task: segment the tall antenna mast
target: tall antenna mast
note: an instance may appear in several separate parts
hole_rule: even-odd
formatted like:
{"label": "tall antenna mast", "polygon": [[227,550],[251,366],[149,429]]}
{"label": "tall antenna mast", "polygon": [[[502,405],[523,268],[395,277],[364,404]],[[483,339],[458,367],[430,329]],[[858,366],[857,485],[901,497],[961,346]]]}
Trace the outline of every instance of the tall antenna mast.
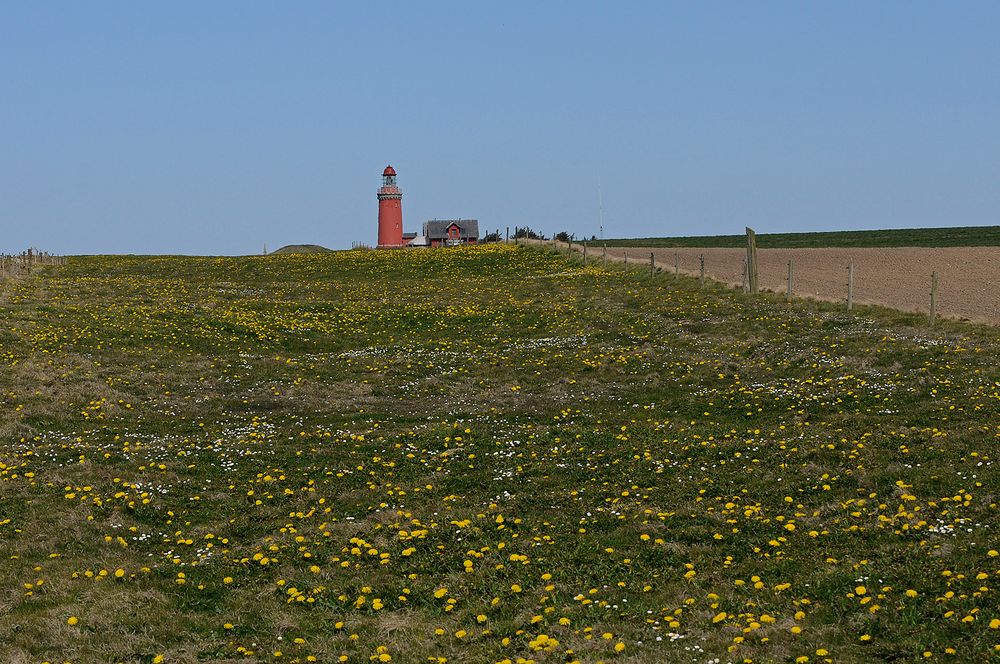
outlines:
{"label": "tall antenna mast", "polygon": [[599,227],[600,239],[604,240],[603,239],[603,200],[601,184],[600,173],[598,173],[598,186],[599,208]]}

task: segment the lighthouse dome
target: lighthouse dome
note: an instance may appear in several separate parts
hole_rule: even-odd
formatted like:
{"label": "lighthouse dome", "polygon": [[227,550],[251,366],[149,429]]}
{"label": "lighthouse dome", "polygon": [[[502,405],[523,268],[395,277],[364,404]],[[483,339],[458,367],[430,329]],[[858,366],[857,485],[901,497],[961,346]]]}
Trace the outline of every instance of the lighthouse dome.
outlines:
{"label": "lighthouse dome", "polygon": [[396,172],[391,165],[387,165],[383,172],[383,176],[395,176]]}

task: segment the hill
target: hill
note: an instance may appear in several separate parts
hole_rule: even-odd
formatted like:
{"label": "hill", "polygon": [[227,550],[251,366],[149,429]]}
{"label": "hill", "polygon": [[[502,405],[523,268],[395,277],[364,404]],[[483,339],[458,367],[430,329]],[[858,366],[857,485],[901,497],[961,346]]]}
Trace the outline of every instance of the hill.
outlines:
{"label": "hill", "polygon": [[297,254],[306,254],[327,253],[333,251],[329,249],[316,244],[290,244],[282,247],[272,252],[268,255]]}
{"label": "hill", "polygon": [[923,316],[758,297],[672,275],[599,267],[538,249],[497,244],[444,251],[338,252],[302,257],[81,257],[21,280],[0,282],[5,327],[0,335],[0,597],[0,661],[148,662],[239,661],[543,662],[924,661],[923,652],[957,661],[989,661],[998,641],[997,448],[1000,437],[1000,340],[996,329],[946,322],[928,331]]}
{"label": "hill", "polygon": [[[974,246],[1000,246],[1000,226],[903,229],[793,233],[757,233],[757,242],[759,248],[826,248],[849,247],[947,247]],[[622,238],[597,241],[594,243],[623,247],[670,247],[725,248],[746,246],[746,235],[734,235],[643,238]]]}

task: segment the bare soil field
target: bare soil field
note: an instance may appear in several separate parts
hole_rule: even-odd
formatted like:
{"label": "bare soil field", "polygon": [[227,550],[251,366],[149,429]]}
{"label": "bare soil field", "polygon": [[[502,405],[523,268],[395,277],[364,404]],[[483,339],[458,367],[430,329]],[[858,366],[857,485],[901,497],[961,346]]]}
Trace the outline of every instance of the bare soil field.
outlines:
{"label": "bare soil field", "polygon": [[[902,310],[926,312],[929,308],[932,271],[939,274],[938,312],[942,316],[1000,325],[1000,247],[901,248],[762,249],[758,250],[760,288],[785,293],[788,260],[793,261],[793,294],[797,297],[809,297],[826,300],[846,300],[849,263],[854,262],[854,299],[857,304],[878,304]],[[745,250],[720,248],[675,248],[661,249],[608,247],[608,256],[620,259],[628,252],[629,262],[648,261],[651,251],[659,267],[672,271],[677,256],[682,274],[698,274],[699,256],[704,255],[706,274],[709,278],[737,286],[741,285]],[[601,249],[590,249],[599,257]]]}

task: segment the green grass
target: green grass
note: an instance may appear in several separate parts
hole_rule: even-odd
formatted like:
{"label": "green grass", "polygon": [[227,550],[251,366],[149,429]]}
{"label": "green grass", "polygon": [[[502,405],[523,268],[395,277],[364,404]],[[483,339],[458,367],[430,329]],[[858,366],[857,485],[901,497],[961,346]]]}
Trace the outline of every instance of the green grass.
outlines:
{"label": "green grass", "polygon": [[[1000,226],[980,226],[976,227],[930,228],[792,233],[758,233],[757,239],[759,248],[819,248],[842,247],[951,247],[974,246],[1000,246]],[[609,246],[638,247],[652,247],[741,248],[746,246],[746,234],[735,235],[608,239],[597,242]]]}
{"label": "green grass", "polygon": [[1000,439],[1000,335],[996,329],[944,321],[929,331],[920,316],[867,307],[848,315],[832,305],[757,297],[666,275],[601,269],[539,249],[496,245],[421,252],[362,251],[242,258],[88,257],[0,287],[0,661],[142,662],[165,661],[368,662],[388,654],[393,662],[658,662],[924,661],[924,652],[953,661],[995,661],[1000,640],[996,591],[999,572],[996,450]]}

